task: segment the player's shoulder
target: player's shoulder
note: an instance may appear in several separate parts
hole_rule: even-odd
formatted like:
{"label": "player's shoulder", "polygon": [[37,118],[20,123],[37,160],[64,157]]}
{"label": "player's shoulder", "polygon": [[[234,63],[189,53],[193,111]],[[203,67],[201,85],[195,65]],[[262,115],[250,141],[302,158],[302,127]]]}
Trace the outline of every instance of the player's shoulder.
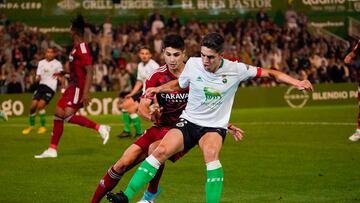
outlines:
{"label": "player's shoulder", "polygon": [[155,80],[167,74],[167,70],[168,70],[166,65],[164,65],[154,70],[154,72],[152,72],[152,73],[148,78],[148,80]]}
{"label": "player's shoulder", "polygon": [[149,60],[151,61],[149,61],[152,66],[152,67],[159,68],[160,66],[155,60],[151,59]]}
{"label": "player's shoulder", "polygon": [[45,63],[46,63],[46,59],[43,59],[38,62],[39,65]]}
{"label": "player's shoulder", "polygon": [[249,69],[250,66],[249,65],[242,62],[227,60],[229,59],[223,59],[224,67],[229,70],[245,70]]}
{"label": "player's shoulder", "polygon": [[202,70],[203,68],[202,61],[201,57],[190,57],[186,62],[186,66],[184,67],[191,67],[192,70],[199,69],[197,70]]}
{"label": "player's shoulder", "polygon": [[202,62],[201,57],[190,57],[187,61],[187,63],[197,63],[198,64]]}
{"label": "player's shoulder", "polygon": [[58,66],[62,66],[62,64],[59,60],[55,59],[54,58],[53,63]]}

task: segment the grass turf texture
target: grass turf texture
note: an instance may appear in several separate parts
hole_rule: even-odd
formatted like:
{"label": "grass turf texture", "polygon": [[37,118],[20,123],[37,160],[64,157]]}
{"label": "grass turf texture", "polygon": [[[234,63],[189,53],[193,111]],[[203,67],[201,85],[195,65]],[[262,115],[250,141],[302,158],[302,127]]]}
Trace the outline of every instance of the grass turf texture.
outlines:
{"label": "grass turf texture", "polygon": [[[246,132],[243,142],[236,142],[229,134],[222,149],[221,160],[225,174],[222,202],[349,202],[360,202],[360,142],[351,143],[348,139],[356,127],[357,106],[328,106],[324,107],[310,107],[301,109],[279,108],[255,109],[234,109],[230,120]],[[122,130],[121,116],[99,116],[91,118],[101,123],[108,123],[112,126],[111,137],[108,144],[103,146],[100,138],[95,131],[72,125],[66,125],[58,151],[59,157],[55,159],[34,159],[34,154],[40,154],[49,145],[52,117],[48,116],[48,132],[44,135],[38,135],[35,131],[25,137],[20,131],[27,126],[27,118],[17,118],[11,117],[9,122],[0,122],[1,135],[0,150],[0,202],[88,202],[100,179],[108,168],[134,140],[130,139],[118,139],[115,135]],[[157,202],[204,202],[205,167],[199,148],[194,148],[189,154],[175,164],[168,162],[161,183],[162,193]],[[124,189],[134,171],[130,171],[124,177],[115,190]],[[149,127],[151,123],[143,123],[143,127]],[[142,194],[138,194],[136,200],[140,198]]]}

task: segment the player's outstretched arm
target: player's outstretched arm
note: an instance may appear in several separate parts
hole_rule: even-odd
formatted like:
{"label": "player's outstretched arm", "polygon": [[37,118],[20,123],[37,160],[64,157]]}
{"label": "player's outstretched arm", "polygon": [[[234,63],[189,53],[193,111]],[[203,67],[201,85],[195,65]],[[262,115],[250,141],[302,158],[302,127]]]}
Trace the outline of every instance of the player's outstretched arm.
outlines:
{"label": "player's outstretched arm", "polygon": [[137,93],[142,87],[143,83],[141,82],[143,81],[137,80],[133,88],[130,93],[125,96],[125,98],[127,98],[131,97]]}
{"label": "player's outstretched arm", "polygon": [[169,82],[157,87],[155,87],[147,88],[145,92],[145,96],[151,98],[156,94],[160,92],[167,93],[179,90],[182,88],[179,85],[178,80],[171,80],[173,81],[169,81]]}
{"label": "player's outstretched arm", "polygon": [[313,87],[309,80],[303,80],[301,81],[294,78],[286,74],[276,70],[268,69],[262,69],[261,76],[262,77],[268,77],[275,78],[277,81],[289,84],[294,86],[298,89],[301,90],[305,90],[312,91],[313,89]]}

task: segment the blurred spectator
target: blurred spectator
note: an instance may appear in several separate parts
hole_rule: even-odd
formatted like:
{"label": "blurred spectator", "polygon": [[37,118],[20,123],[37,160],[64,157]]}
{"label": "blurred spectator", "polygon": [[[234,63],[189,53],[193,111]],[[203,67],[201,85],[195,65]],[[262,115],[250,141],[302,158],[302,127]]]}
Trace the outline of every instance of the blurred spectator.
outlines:
{"label": "blurred spectator", "polygon": [[95,91],[102,91],[104,90],[104,86],[107,86],[108,76],[108,68],[106,64],[104,64],[102,57],[99,57],[98,60],[93,66],[94,66],[94,76],[93,74],[94,80],[93,80],[95,87]]}
{"label": "blurred spectator", "polygon": [[92,57],[92,58],[94,62],[97,61],[100,53],[100,46],[97,40],[97,38],[93,37],[90,43],[89,42],[89,47]]}
{"label": "blurred spectator", "polygon": [[285,13],[285,19],[288,27],[291,29],[297,28],[298,26],[297,24],[298,16],[296,12],[293,8],[291,4],[289,4],[288,7],[287,11]]}
{"label": "blurred spectator", "polygon": [[113,41],[113,35],[112,24],[109,17],[106,17],[102,27],[101,45],[101,55],[106,59],[110,59],[111,50],[111,46]]}
{"label": "blurred spectator", "polygon": [[162,45],[163,41],[162,38],[163,38],[161,34],[157,34],[155,37],[153,44],[154,43],[153,45],[155,53],[160,54],[161,54],[162,50]]}
{"label": "blurred spectator", "polygon": [[160,14],[156,13],[155,12],[154,20],[151,25],[151,32],[154,37],[159,31],[161,29],[165,27],[163,20],[161,18]]}
{"label": "blurred spectator", "polygon": [[7,16],[3,13],[4,14],[1,14],[0,22],[0,26],[6,26],[10,25],[10,21]]}
{"label": "blurred spectator", "polygon": [[177,17],[175,13],[172,13],[170,18],[168,20],[166,26],[170,28],[172,28],[179,29],[181,26],[180,20]]}
{"label": "blurred spectator", "polygon": [[256,15],[256,20],[258,24],[262,27],[265,26],[266,23],[268,22],[269,18],[267,14],[268,13],[265,13],[263,8],[262,7]]}
{"label": "blurred spectator", "polygon": [[9,94],[18,93],[22,93],[22,88],[21,84],[18,80],[17,76],[14,72],[11,76],[11,80],[7,85],[7,93]]}

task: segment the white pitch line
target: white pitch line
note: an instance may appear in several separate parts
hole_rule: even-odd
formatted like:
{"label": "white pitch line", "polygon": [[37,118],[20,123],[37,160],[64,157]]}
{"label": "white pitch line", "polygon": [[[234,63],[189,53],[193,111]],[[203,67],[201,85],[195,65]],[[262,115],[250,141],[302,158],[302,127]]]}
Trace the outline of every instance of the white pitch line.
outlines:
{"label": "white pitch line", "polygon": [[[331,126],[329,125],[336,126],[353,126],[358,124],[354,122],[309,122],[295,121],[291,122],[287,121],[274,121],[272,122],[242,122],[232,123],[232,124],[240,126],[243,125],[306,125],[304,126],[309,125],[314,126],[312,125]],[[7,123],[3,122],[5,123],[0,123],[0,126],[3,127],[24,127],[28,126],[25,124],[21,124],[17,123],[15,124]],[[112,126],[124,126],[123,123],[103,123]],[[70,127],[78,126],[73,124],[69,124],[71,125],[66,125]]]}

